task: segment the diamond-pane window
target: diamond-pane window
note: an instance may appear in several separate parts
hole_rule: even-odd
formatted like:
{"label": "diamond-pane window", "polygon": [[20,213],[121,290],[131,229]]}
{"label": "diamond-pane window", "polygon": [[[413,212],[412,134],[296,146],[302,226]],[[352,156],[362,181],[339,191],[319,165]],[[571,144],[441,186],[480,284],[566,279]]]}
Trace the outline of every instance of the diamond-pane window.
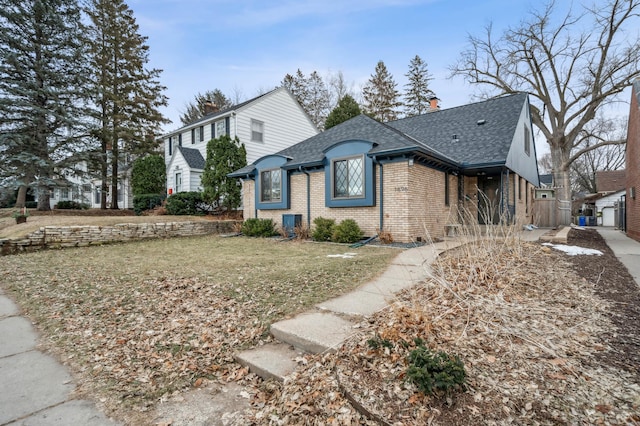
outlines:
{"label": "diamond-pane window", "polygon": [[362,197],[364,194],[364,162],[362,157],[358,157],[341,160],[334,161],[334,197],[339,198]]}
{"label": "diamond-pane window", "polygon": [[281,185],[281,169],[274,169],[274,170],[261,171],[261,202],[277,202],[281,200],[281,194],[282,190]]}

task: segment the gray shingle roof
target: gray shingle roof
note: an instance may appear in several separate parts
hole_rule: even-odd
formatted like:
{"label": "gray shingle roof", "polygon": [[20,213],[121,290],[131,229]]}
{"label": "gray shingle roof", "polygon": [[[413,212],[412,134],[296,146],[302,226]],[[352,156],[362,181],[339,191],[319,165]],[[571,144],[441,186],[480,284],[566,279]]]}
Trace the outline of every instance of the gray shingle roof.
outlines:
{"label": "gray shingle roof", "polygon": [[190,128],[197,125],[202,123],[207,122],[220,116],[225,116],[230,112],[236,110],[236,111],[242,108],[247,105],[252,103],[259,99],[272,93],[280,89],[278,88],[270,91],[262,94],[246,101],[240,103],[218,111],[208,114],[203,117],[185,125],[165,135],[168,136],[179,133],[185,129]]}
{"label": "gray shingle roof", "polygon": [[[519,93],[472,104],[439,111],[383,124],[365,115],[360,115],[277,153],[290,159],[283,168],[292,169],[302,165],[308,166],[319,165],[324,161],[324,151],[339,142],[363,140],[375,143],[369,154],[389,155],[404,152],[421,152],[437,159],[445,164],[464,166],[501,163],[505,163],[527,94]],[[237,177],[250,173],[255,169],[254,165],[249,165],[231,174]],[[454,141],[454,134],[458,140]]]}
{"label": "gray shingle roof", "polygon": [[[519,93],[489,100],[395,121],[386,124],[396,129],[419,140],[426,145],[444,154],[464,166],[505,162],[507,157],[527,94]],[[458,140],[454,141],[454,134]]]}
{"label": "gray shingle roof", "polygon": [[190,148],[183,147],[179,146],[178,149],[187,163],[190,168],[193,169],[203,170],[205,165],[205,160],[199,150]]}

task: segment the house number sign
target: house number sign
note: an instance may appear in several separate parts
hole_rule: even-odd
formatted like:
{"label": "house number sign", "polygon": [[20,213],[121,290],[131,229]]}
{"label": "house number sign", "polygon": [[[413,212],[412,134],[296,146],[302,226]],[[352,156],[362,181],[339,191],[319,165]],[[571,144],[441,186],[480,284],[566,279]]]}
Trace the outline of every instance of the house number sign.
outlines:
{"label": "house number sign", "polygon": [[408,187],[406,186],[397,186],[399,187],[395,187],[395,191],[398,192],[408,192]]}

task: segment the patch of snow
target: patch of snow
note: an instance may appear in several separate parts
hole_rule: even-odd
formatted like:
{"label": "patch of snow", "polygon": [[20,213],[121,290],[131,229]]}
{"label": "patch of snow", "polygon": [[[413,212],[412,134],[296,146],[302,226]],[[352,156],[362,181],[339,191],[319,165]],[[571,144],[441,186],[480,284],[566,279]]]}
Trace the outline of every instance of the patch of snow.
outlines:
{"label": "patch of snow", "polygon": [[600,255],[604,254],[600,251],[595,249],[584,248],[576,246],[571,246],[558,244],[544,243],[543,245],[551,247],[555,249],[566,253],[571,256],[580,255]]}
{"label": "patch of snow", "polygon": [[356,255],[356,253],[345,253],[343,254],[327,255],[327,257],[332,258],[339,258],[350,259],[355,257]]}

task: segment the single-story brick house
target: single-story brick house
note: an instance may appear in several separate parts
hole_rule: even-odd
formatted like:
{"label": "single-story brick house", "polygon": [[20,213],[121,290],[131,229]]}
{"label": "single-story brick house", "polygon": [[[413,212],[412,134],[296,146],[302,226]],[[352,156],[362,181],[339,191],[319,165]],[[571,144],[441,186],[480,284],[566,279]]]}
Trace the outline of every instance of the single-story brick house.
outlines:
{"label": "single-story brick house", "polygon": [[332,218],[338,221],[348,218],[355,219],[367,236],[373,236],[381,229],[390,232],[395,241],[409,242],[442,237],[450,224],[460,223],[463,209],[480,224],[497,223],[501,220],[519,220],[528,222],[531,212],[532,190],[539,185],[538,170],[527,94],[519,93],[467,105],[428,113],[387,123],[380,123],[365,115],[360,115],[317,135],[274,154],[265,156],[229,176],[242,178],[244,191],[244,218],[271,218],[278,224],[282,223],[283,215],[298,215],[310,226],[316,217]]}

